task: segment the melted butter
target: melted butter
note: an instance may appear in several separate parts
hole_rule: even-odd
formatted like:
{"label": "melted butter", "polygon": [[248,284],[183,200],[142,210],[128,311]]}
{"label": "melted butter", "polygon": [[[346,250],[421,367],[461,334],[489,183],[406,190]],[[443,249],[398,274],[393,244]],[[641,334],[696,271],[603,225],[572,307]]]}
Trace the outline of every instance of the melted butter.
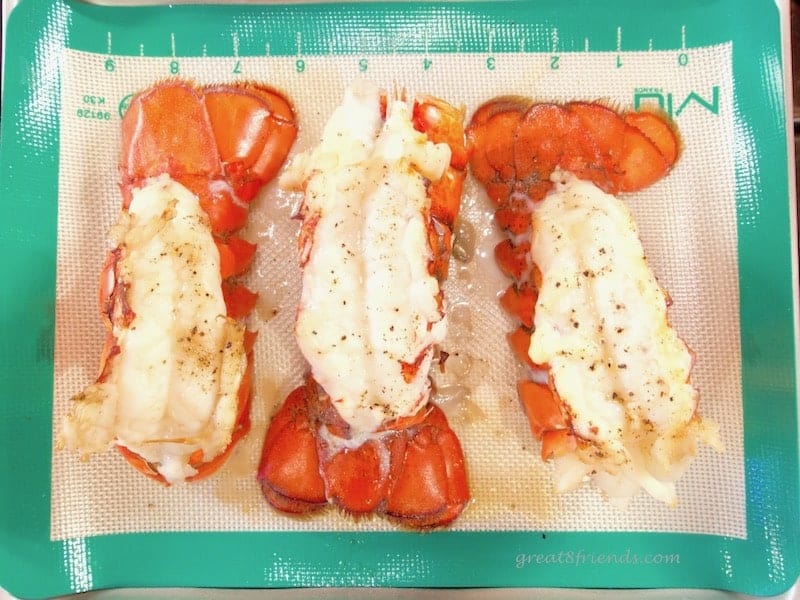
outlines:
{"label": "melted butter", "polygon": [[675,502],[672,474],[682,469],[699,438],[713,444],[717,435],[694,416],[699,395],[688,380],[693,360],[691,352],[668,322],[666,297],[647,264],[634,222],[623,202],[592,185],[563,172],[555,174],[556,189],[534,207],[531,256],[542,272],[543,280],[535,310],[534,331],[528,353],[537,364],[548,364],[557,392],[569,408],[573,428],[580,437],[593,443],[580,468],[569,467],[578,482],[591,468],[617,475],[624,473],[655,496],[670,504]]}
{"label": "melted butter", "polygon": [[[438,303],[439,283],[427,272],[431,253],[428,243],[426,216],[430,203],[426,193],[426,180],[438,180],[449,162],[450,150],[445,144],[432,144],[412,126],[408,105],[399,101],[389,102],[385,122],[381,116],[379,91],[369,85],[348,90],[343,101],[330,118],[318,147],[295,158],[281,182],[286,186],[305,189],[302,213],[311,233],[309,243],[301,250],[304,266],[300,304],[295,331],[301,351],[310,364],[314,377],[331,397],[338,411],[356,432],[374,432],[385,420],[413,414],[426,402],[430,392],[428,377],[434,346],[444,339],[446,320]],[[403,363],[420,365],[412,379],[406,382],[402,369]]]}
{"label": "melted butter", "polygon": [[238,390],[246,364],[243,343],[243,327],[226,316],[219,271],[219,258],[205,213],[200,207],[197,197],[184,187],[165,176],[153,180],[134,192],[129,210],[117,228],[123,255],[117,264],[117,278],[126,287],[125,296],[135,317],[128,327],[114,322],[113,333],[121,352],[112,359],[112,371],[104,382],[92,385],[78,397],[64,423],[63,444],[85,453],[102,451],[112,441],[129,448],[153,464],[168,481],[177,483],[196,472],[188,463],[190,454],[201,449],[206,461],[213,458],[228,446],[238,410]]}

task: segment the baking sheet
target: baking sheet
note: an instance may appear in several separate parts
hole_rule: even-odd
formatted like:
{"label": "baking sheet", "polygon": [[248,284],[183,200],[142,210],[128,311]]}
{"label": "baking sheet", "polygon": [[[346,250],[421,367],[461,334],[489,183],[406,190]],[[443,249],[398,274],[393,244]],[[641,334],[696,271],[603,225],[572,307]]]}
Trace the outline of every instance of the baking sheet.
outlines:
{"label": "baking sheet", "polygon": [[[772,128],[769,135],[756,128],[761,117],[779,123],[784,105],[771,87],[782,85],[781,70],[767,59],[776,59],[761,47],[764,57],[755,73],[737,67],[737,53],[742,43],[734,22],[721,21],[716,32],[691,26],[708,16],[685,5],[670,19],[642,31],[643,13],[619,11],[588,26],[574,16],[549,11],[546,5],[528,13],[517,4],[423,5],[401,15],[396,7],[369,5],[336,10],[312,6],[279,14],[311,25],[296,28],[302,35],[277,31],[267,9],[101,9],[59,2],[46,12],[22,5],[19,20],[30,19],[33,30],[43,30],[29,54],[33,59],[15,64],[28,92],[6,92],[16,108],[8,109],[4,100],[3,189],[13,191],[17,174],[28,165],[29,189],[41,188],[29,202],[40,202],[51,214],[37,214],[37,222],[20,212],[9,216],[9,229],[30,237],[31,255],[25,260],[53,267],[55,230],[54,182],[59,181],[58,157],[47,154],[62,146],[65,110],[65,60],[76,54],[93,58],[102,73],[112,61],[115,70],[133,57],[151,52],[154,69],[171,70],[174,61],[181,69],[191,64],[192,55],[224,57],[232,70],[250,54],[267,52],[297,72],[300,60],[312,75],[316,57],[319,66],[331,53],[352,66],[354,77],[365,60],[384,64],[416,64],[423,69],[425,58],[480,80],[503,73],[514,85],[523,85],[512,67],[521,63],[502,60],[524,49],[535,64],[536,58],[551,66],[555,55],[566,64],[591,39],[592,52],[606,52],[609,59],[622,56],[627,63],[634,49],[661,52],[675,60],[698,60],[702,49],[730,44],[736,93],[730,107],[735,127],[736,239],[740,285],[748,516],[739,530],[696,534],[640,532],[666,528],[657,517],[653,527],[614,527],[619,533],[584,533],[592,528],[580,523],[555,527],[551,519],[529,522],[523,510],[520,531],[488,532],[485,525],[427,536],[376,530],[383,524],[369,523],[356,532],[347,524],[335,532],[274,532],[282,527],[270,521],[267,530],[234,533],[170,533],[105,537],[80,535],[80,529],[69,531],[66,540],[33,544],[41,555],[60,550],[71,590],[119,585],[103,559],[131,545],[146,553],[152,545],[173,544],[180,551],[206,543],[237,558],[236,566],[224,559],[198,574],[198,569],[149,568],[143,584],[274,586],[274,585],[547,585],[547,582],[564,581],[564,573],[578,571],[568,582],[580,586],[706,586],[746,590],[767,589],[777,581],[792,582],[797,570],[796,546],[788,542],[797,537],[796,391],[794,387],[789,235],[763,237],[763,231],[786,230],[787,192],[784,130]],[[21,316],[36,313],[39,362],[8,347],[8,377],[19,394],[33,384],[23,377],[32,367],[42,370],[30,391],[42,399],[25,433],[49,449],[51,416],[46,373],[56,370],[53,363],[53,270],[39,272],[39,290],[21,295],[34,301],[24,302]],[[41,474],[50,475],[49,457],[29,456],[31,483],[37,481],[42,490]],[[754,294],[767,317],[747,313],[753,304],[753,275],[777,295],[766,300],[761,293]],[[9,160],[6,124],[11,113],[22,149]],[[495,548],[494,555],[476,570],[468,548]],[[779,51],[777,13],[771,22],[765,17],[763,39],[772,39]],[[104,158],[87,170],[113,189]],[[757,117],[753,110],[764,93],[772,104],[767,116]],[[769,81],[752,99],[741,81]],[[25,152],[35,154],[54,170],[30,168]],[[5,439],[13,440],[12,456],[27,447],[15,429]],[[747,376],[753,366],[769,369],[769,381]],[[777,410],[769,416],[751,408],[768,399]],[[3,410],[11,410],[6,424],[21,416],[16,404],[5,403]],[[620,567],[634,557],[650,563],[635,569]],[[53,531],[48,515],[36,512],[43,507],[27,509]],[[779,548],[781,560],[764,559],[764,550]],[[338,562],[343,549],[353,555],[347,569]],[[8,281],[18,281],[24,290],[32,281],[9,273]],[[569,85],[551,88],[550,96],[572,92]],[[21,309],[18,291],[4,306]],[[524,433],[519,420],[507,419],[503,424]],[[346,31],[332,49],[330,31]],[[398,37],[397,29],[433,32]],[[412,80],[419,69],[391,73]],[[124,497],[129,491],[118,482],[110,490]],[[603,88],[591,82],[573,82],[580,89]],[[20,495],[12,495],[7,508],[19,509]],[[616,568],[594,562],[613,555]],[[44,503],[50,504],[62,489],[49,490]],[[771,182],[769,200],[761,185],[765,178]],[[526,16],[510,23],[508,10]],[[117,575],[130,579],[133,572],[121,567]],[[774,329],[780,314],[789,326]],[[68,95],[80,107],[84,95]],[[177,26],[191,18],[192,31]],[[520,416],[510,401],[508,414]],[[784,448],[779,457],[766,449]],[[188,71],[195,77],[203,77],[203,70]],[[203,524],[178,529],[208,529]],[[629,47],[619,48],[621,33]],[[168,522],[175,511],[162,512]],[[144,530],[170,529],[170,524]],[[673,91],[657,90],[664,98]],[[730,378],[739,379],[734,367]]]}

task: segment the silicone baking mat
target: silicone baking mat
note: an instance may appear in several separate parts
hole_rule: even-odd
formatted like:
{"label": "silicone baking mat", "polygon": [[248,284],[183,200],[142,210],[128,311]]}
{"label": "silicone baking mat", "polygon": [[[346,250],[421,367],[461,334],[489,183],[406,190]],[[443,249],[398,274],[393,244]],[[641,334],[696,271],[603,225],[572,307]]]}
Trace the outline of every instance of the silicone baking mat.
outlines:
{"label": "silicone baking mat", "polygon": [[[0,239],[7,249],[5,315],[3,432],[7,449],[3,478],[0,584],[21,595],[38,596],[114,586],[264,587],[329,585],[446,586],[715,587],[760,594],[775,593],[793,583],[798,571],[798,465],[791,218],[779,12],[774,6],[746,7],[734,15],[720,3],[701,7],[679,2],[661,16],[622,1],[560,10],[555,4],[489,3],[112,8],[65,2],[50,5],[27,1],[11,17],[3,109],[2,179],[5,223]],[[218,476],[198,485],[164,489],[135,474],[111,452],[86,464],[51,450],[52,430],[62,418],[65,400],[92,377],[102,337],[93,291],[109,226],[118,208],[115,169],[119,119],[132,92],[171,75],[206,82],[253,78],[283,88],[294,101],[302,127],[296,150],[309,145],[346,85],[359,76],[464,103],[469,113],[494,94],[515,93],[546,100],[601,99],[621,106],[655,101],[673,115],[682,131],[685,155],[666,181],[629,199],[654,268],[674,299],[671,318],[699,355],[694,379],[702,391],[701,412],[721,424],[726,453],[703,451],[679,487],[681,505],[672,510],[639,496],[625,512],[612,507],[588,487],[563,497],[555,494],[514,399],[514,364],[502,340],[508,325],[494,298],[504,285],[485,256],[495,241],[485,197],[470,183],[465,194],[464,220],[477,230],[477,257],[453,267],[447,289],[462,334],[447,343],[469,347],[463,372],[471,391],[471,408],[452,417],[468,455],[474,500],[451,530],[420,536],[376,520],[351,521],[333,512],[307,520],[286,519],[261,502],[252,474],[268,416],[302,375],[302,363],[289,335],[296,296],[296,265],[274,258],[293,254],[292,198],[268,189],[255,209],[250,234],[260,242],[254,281],[264,292],[257,322],[260,377],[254,409],[254,431]]]}

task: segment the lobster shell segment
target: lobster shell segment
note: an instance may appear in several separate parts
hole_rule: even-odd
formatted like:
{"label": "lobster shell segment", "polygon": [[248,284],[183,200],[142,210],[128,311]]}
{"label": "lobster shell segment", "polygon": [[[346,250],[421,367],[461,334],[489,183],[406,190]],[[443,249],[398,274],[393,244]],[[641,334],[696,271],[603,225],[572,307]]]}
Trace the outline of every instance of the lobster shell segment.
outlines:
{"label": "lobster shell segment", "polygon": [[696,411],[698,395],[689,380],[694,356],[667,320],[668,297],[649,268],[631,214],[615,195],[640,191],[666,176],[680,156],[680,143],[674,125],[663,115],[650,112],[619,112],[601,104],[579,101],[563,104],[535,103],[516,97],[500,97],[479,107],[467,128],[473,173],[496,206],[494,218],[507,237],[495,247],[495,261],[512,283],[500,297],[500,305],[519,323],[507,338],[526,375],[518,384],[518,395],[533,436],[541,442],[541,459],[554,461],[557,487],[564,492],[591,478],[613,502],[625,503],[640,488],[669,505],[677,502],[675,483],[702,442],[721,450],[715,424],[701,419]]}
{"label": "lobster shell segment", "polygon": [[267,500],[276,508],[288,513],[309,512],[331,503],[352,516],[381,515],[415,530],[447,525],[460,514],[470,497],[462,447],[441,410],[430,403],[429,371],[437,345],[445,338],[446,309],[440,283],[446,277],[467,161],[462,111],[437,98],[420,97],[411,104],[385,95],[369,84],[348,89],[342,105],[332,113],[318,146],[297,156],[284,174],[282,185],[305,193],[299,215],[303,220],[298,244],[304,284],[294,333],[312,371],[307,383],[290,394],[271,421],[265,442],[258,477]]}
{"label": "lobster shell segment", "polygon": [[170,80],[137,93],[123,119],[120,165],[122,208],[111,234],[117,244],[109,253],[100,277],[100,311],[107,331],[98,380],[73,398],[57,444],[87,456],[115,445],[126,460],[145,475],[162,483],[191,481],[208,476],[223,464],[236,443],[249,431],[255,333],[246,330],[244,322],[258,297],[241,283],[257,247],[235,233],[247,220],[248,204],[286,158],[297,131],[291,104],[277,90],[254,84],[198,87],[186,81]]}

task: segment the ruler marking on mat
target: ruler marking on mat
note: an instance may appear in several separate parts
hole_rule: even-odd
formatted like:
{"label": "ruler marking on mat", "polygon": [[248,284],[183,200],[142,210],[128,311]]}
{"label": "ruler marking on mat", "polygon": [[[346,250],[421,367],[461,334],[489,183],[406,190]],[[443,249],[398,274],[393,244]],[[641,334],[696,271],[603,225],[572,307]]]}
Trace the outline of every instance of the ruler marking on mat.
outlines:
{"label": "ruler marking on mat", "polygon": [[[589,35],[568,36],[562,39],[563,31],[554,25],[544,31],[544,40],[540,41],[533,30],[519,29],[507,40],[504,30],[500,30],[493,24],[488,24],[483,32],[465,36],[449,35],[432,37],[429,28],[381,41],[369,31],[361,30],[353,41],[355,45],[342,45],[336,35],[326,38],[312,37],[312,54],[333,56],[354,51],[361,54],[371,52],[390,55],[406,55],[402,50],[411,40],[417,42],[410,45],[408,54],[419,55],[428,60],[432,53],[462,53],[466,45],[468,53],[486,53],[490,55],[507,50],[523,54],[540,52],[555,55],[565,52],[581,52],[585,53],[609,50],[620,55],[624,52],[634,51],[651,52],[656,51],[654,37],[649,37],[637,47],[624,49],[624,25],[613,26],[614,36],[604,48],[596,49]],[[238,29],[231,28],[227,33],[231,44],[221,48],[211,41],[195,40],[200,47],[197,53],[186,55],[206,58],[213,55],[229,56],[238,60],[242,55],[242,35]],[[294,49],[287,48],[277,56],[294,56],[299,59],[306,56],[308,37],[304,40],[304,31],[301,29],[282,33],[288,40],[278,40],[281,44],[294,38]],[[688,62],[688,25],[684,23],[676,25],[678,38],[663,50],[671,49],[681,53],[681,67]],[[173,31],[169,33],[169,52],[156,50],[146,55],[144,43],[138,43],[138,57],[167,57],[178,60],[177,33]],[[121,48],[115,48],[113,37],[116,30],[110,29],[105,32],[104,47],[106,55],[112,55],[114,51],[120,52]],[[263,56],[274,57],[271,40],[263,40]],[[622,66],[621,57],[617,57],[617,67]]]}
{"label": "ruler marking on mat", "polygon": [[[391,54],[395,55],[399,53],[400,48],[408,44],[412,47],[414,42],[418,39],[419,35],[417,32],[411,34],[407,32],[404,32],[399,35],[392,38],[391,43]],[[374,45],[376,50],[380,48],[380,44],[378,43]]]}

